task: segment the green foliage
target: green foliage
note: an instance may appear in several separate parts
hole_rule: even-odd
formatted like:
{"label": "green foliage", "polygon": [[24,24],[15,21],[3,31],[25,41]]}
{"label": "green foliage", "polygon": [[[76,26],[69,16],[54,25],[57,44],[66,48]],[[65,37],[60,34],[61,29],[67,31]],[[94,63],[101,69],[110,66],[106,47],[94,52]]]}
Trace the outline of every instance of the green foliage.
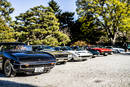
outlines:
{"label": "green foliage", "polygon": [[62,10],[61,10],[59,5],[57,4],[58,3],[53,0],[52,0],[48,3],[49,5],[54,11],[55,15],[57,18],[60,24],[60,31],[61,31],[69,36],[70,36],[70,29],[72,26],[74,22],[73,19],[74,19],[73,15],[74,17],[74,13],[72,12],[62,12]]}
{"label": "green foliage", "polygon": [[[99,21],[102,26],[100,27],[105,30],[108,37],[113,43],[119,35],[120,30],[122,30],[124,34],[124,31],[126,31],[126,29],[129,29],[129,24],[128,24],[129,22],[127,21],[126,23],[125,19],[127,18],[129,18],[129,7],[128,0],[77,0],[76,5],[77,3],[77,12],[79,16],[80,14],[80,17],[83,17],[89,14],[93,15],[93,16],[96,20],[98,23]],[[124,26],[126,28],[121,28]],[[88,25],[91,23],[87,23]],[[126,19],[128,20],[130,19]]]}
{"label": "green foliage", "polygon": [[100,22],[99,21],[95,21],[97,20],[93,17],[94,16],[90,14],[86,14],[86,15],[80,18],[79,21],[79,22],[83,23],[82,24],[80,28],[81,32],[83,33],[84,39],[85,40],[88,42],[93,44],[100,40],[100,37],[105,35],[105,31],[104,33],[103,30],[101,28]]}
{"label": "green foliage", "polygon": [[58,3],[53,0],[52,0],[47,4],[49,4],[49,8],[50,7],[53,9],[54,13],[56,16],[60,15],[60,14],[62,10],[61,11],[60,6],[57,4]]}
{"label": "green foliage", "polygon": [[15,33],[14,29],[10,28],[8,25],[11,20],[10,14],[14,11],[14,8],[11,7],[11,3],[6,0],[0,0],[0,42],[12,42],[16,41],[14,38]]}
{"label": "green foliage", "polygon": [[[49,7],[45,7],[41,5],[42,6],[37,6],[33,8],[30,9],[24,13],[23,13],[16,17],[16,21],[13,22],[12,25],[16,31],[17,32],[18,32],[16,36],[19,36],[18,41],[27,42],[25,43],[32,44],[43,44],[50,45],[54,46],[68,43],[70,41],[68,37],[64,38],[64,41],[59,40],[62,38],[59,36],[64,36],[64,34],[63,33],[59,31],[59,25],[58,20],[55,16],[55,14],[54,14],[52,9]],[[59,34],[56,33],[58,32]]]}
{"label": "green foliage", "polygon": [[102,29],[99,28],[98,22],[93,22],[95,21],[91,15],[89,15],[85,17],[82,17],[74,23],[73,27],[70,28],[72,29],[70,29],[72,41],[75,41],[73,42],[80,40],[86,41],[91,44],[95,44],[98,40],[99,41],[101,36],[105,35],[105,34]]}
{"label": "green foliage", "polygon": [[59,20],[62,27],[71,27],[74,22],[73,19],[74,21],[74,16],[73,18],[74,14],[73,12],[63,12],[60,17]]}
{"label": "green foliage", "polygon": [[6,0],[0,0],[0,16],[2,19],[3,20],[7,22],[11,20],[11,17],[9,16],[14,10],[15,9],[11,7],[11,3]]}
{"label": "green foliage", "polygon": [[82,25],[81,21],[80,23],[79,20],[77,20],[72,26],[70,29],[71,38],[72,42],[75,42],[79,40],[86,40],[84,38],[84,34],[80,29],[80,28]]}
{"label": "green foliage", "polygon": [[15,31],[11,28],[8,27],[10,26],[7,26],[5,21],[2,20],[2,18],[0,18],[0,42],[12,42],[16,41],[14,38]]}
{"label": "green foliage", "polygon": [[84,46],[88,45],[88,43],[84,41],[78,41],[74,42],[71,46]]}

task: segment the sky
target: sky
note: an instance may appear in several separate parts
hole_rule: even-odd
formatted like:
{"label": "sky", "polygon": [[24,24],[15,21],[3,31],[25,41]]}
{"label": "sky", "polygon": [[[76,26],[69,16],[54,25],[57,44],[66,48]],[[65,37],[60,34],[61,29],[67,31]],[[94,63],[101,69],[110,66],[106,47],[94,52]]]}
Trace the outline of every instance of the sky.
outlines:
{"label": "sky", "polygon": [[[8,0],[12,5],[13,8],[15,8],[15,10],[11,15],[13,18],[14,20],[15,16],[17,16],[21,13],[22,13],[26,12],[29,8],[33,8],[33,7],[41,5],[46,6],[48,6],[48,2],[51,0]],[[77,17],[75,9],[76,11],[76,2],[75,4],[76,0],[55,0],[58,4],[60,7],[60,8],[63,12],[67,11],[71,12],[75,12],[75,14],[74,18],[76,19]]]}

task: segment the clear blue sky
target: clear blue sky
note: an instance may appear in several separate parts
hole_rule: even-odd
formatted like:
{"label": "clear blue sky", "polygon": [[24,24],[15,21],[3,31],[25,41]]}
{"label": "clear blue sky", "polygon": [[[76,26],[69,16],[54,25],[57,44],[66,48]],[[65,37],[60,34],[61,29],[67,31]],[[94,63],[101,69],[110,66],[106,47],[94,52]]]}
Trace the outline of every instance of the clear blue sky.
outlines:
{"label": "clear blue sky", "polygon": [[[26,11],[30,8],[34,7],[35,6],[43,5],[44,6],[48,6],[48,2],[51,0],[9,0],[7,1],[11,2],[12,6],[16,9],[15,10],[12,15],[11,13],[12,18],[13,17],[14,19],[14,17],[19,15],[20,13],[24,13]],[[75,12],[76,14],[75,9],[76,11],[76,2],[75,4],[76,0],[55,0],[58,4],[60,6],[60,10],[61,8],[63,12],[67,11],[71,12]],[[77,15],[75,15],[75,20],[77,17]]]}

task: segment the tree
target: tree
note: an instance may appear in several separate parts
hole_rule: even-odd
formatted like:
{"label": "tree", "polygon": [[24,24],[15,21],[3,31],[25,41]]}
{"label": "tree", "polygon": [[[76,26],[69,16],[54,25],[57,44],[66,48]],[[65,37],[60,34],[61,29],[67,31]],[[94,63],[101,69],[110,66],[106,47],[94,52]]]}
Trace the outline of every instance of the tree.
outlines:
{"label": "tree", "polygon": [[91,16],[86,16],[88,17],[83,17],[82,19],[82,17],[77,20],[71,28],[70,30],[71,34],[71,38],[73,42],[80,40],[85,41],[88,43],[93,44],[94,44],[99,41],[101,36],[106,34],[101,30],[103,29],[98,29],[97,27],[97,23],[94,23],[93,20],[89,20],[92,19]]}
{"label": "tree", "polygon": [[6,0],[0,0],[0,16],[2,19],[3,20],[6,22],[12,21],[11,20],[10,14],[14,11],[14,8],[11,7],[11,3]]}
{"label": "tree", "polygon": [[75,42],[79,40],[84,40],[84,36],[82,30],[81,32],[80,28],[82,25],[81,21],[80,23],[79,20],[75,21],[75,22],[70,29],[71,38],[72,42]]}
{"label": "tree", "polygon": [[15,31],[7,25],[6,26],[6,22],[4,20],[3,21],[1,17],[0,19],[0,42],[12,42],[16,41],[14,38]]}
{"label": "tree", "polygon": [[74,18],[74,13],[72,12],[62,12],[62,10],[61,10],[59,5],[57,4],[58,3],[53,0],[52,0],[48,3],[49,5],[54,11],[54,13],[58,19],[58,20],[60,24],[60,31],[61,31],[69,36],[70,36],[70,27],[73,25],[74,21],[73,22]]}
{"label": "tree", "polygon": [[11,20],[10,14],[14,11],[14,8],[11,7],[11,3],[6,0],[0,0],[0,42],[12,42],[16,41],[14,38],[15,33],[14,29],[10,28],[8,25]]}
{"label": "tree", "polygon": [[74,16],[73,18],[74,14],[73,12],[63,12],[60,17],[59,20],[61,24],[62,27],[71,27],[74,22]]}
{"label": "tree", "polygon": [[[121,20],[125,20],[123,19],[128,18],[128,14],[129,10],[128,0],[77,0],[76,4],[77,6],[77,12],[80,17],[82,17],[89,13],[93,15],[93,16],[96,20],[96,21],[101,23],[102,27],[102,29],[104,29],[107,35],[107,36],[112,43],[113,44],[114,44],[117,37],[119,36],[120,32],[121,26],[123,26],[123,21]],[[126,29],[123,29],[123,33],[124,31]],[[127,26],[129,25],[124,24]]]}
{"label": "tree", "polygon": [[19,35],[18,41],[27,42],[25,43],[32,44],[44,44],[48,45],[55,46],[63,44],[67,44],[70,40],[68,36],[59,31],[59,25],[58,20],[55,16],[52,9],[49,7],[45,7],[41,5],[42,6],[37,6],[33,8],[30,9],[24,13],[23,13],[16,17],[16,21],[12,24],[14,27],[14,29],[19,33],[16,35]]}
{"label": "tree", "polygon": [[73,18],[74,14],[73,12],[63,12],[59,17],[60,27],[61,32],[62,31],[69,36],[70,36],[70,28],[73,26],[74,22],[74,16]]}
{"label": "tree", "polygon": [[62,11],[60,8],[61,7],[57,4],[58,3],[53,0],[49,1],[51,2],[48,2],[50,8],[51,7],[53,9],[54,13],[56,16],[57,18],[59,14],[60,15]]}
{"label": "tree", "polygon": [[79,23],[80,21],[82,25],[81,25],[80,29],[82,33],[82,35],[85,41],[90,42],[88,43],[94,44],[100,40],[100,37],[105,35],[105,34],[101,28],[101,25],[99,21],[96,21],[96,20],[93,16],[92,14],[88,13],[86,15],[80,18],[79,19]]}

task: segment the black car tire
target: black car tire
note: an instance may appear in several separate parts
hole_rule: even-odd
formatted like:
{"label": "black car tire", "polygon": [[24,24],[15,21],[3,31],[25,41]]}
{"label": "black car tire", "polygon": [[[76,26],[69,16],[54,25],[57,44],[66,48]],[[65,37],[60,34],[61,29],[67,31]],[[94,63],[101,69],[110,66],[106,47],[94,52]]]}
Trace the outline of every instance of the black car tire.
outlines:
{"label": "black car tire", "polygon": [[61,64],[66,64],[68,62],[65,61]]}
{"label": "black car tire", "polygon": [[92,58],[95,58],[97,56],[93,55]]}
{"label": "black car tire", "polygon": [[15,71],[14,73],[13,66],[10,61],[11,60],[6,60],[4,63],[4,71],[3,69],[5,76],[9,77],[13,77],[17,74],[16,73]]}
{"label": "black car tire", "polygon": [[114,54],[114,52],[111,52],[110,55]]}
{"label": "black car tire", "polygon": [[106,56],[109,54],[105,53],[102,55]]}

